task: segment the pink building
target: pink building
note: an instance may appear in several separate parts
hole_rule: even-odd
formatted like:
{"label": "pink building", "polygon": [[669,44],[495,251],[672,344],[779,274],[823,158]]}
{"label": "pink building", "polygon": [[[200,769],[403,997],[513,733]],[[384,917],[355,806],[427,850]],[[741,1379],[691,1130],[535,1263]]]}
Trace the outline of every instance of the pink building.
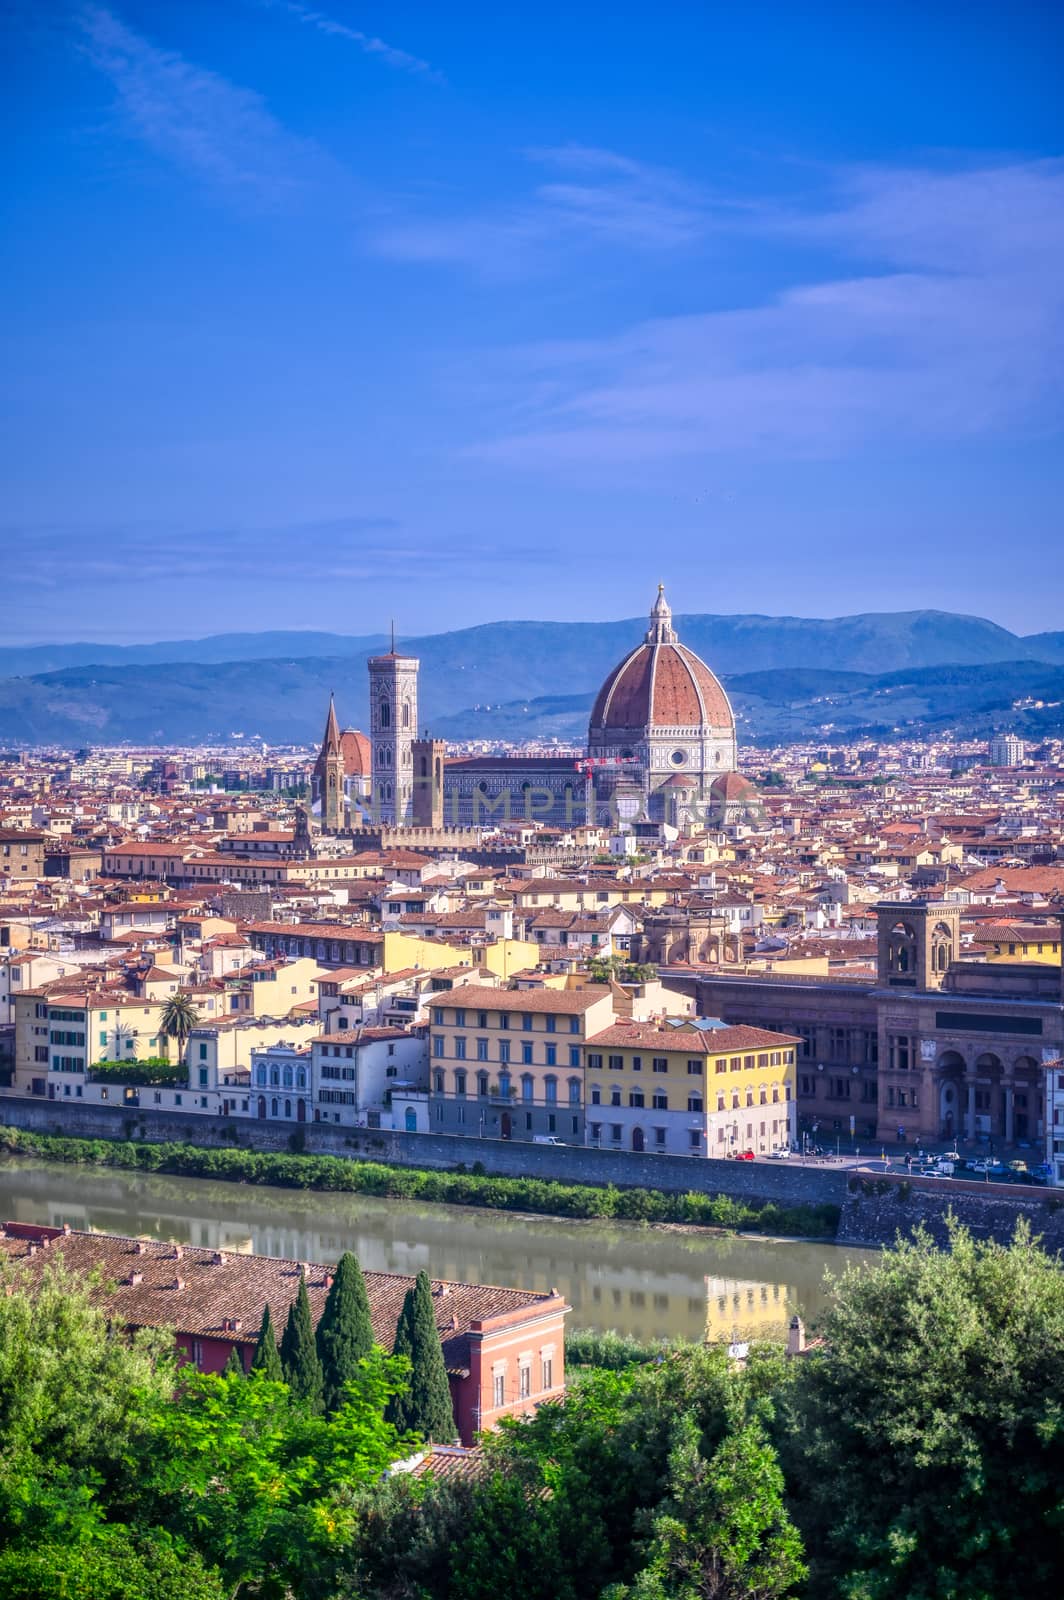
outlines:
{"label": "pink building", "polygon": [[[267,1303],[279,1338],[301,1280],[305,1280],[315,1322],[320,1317],[332,1279],[332,1266],[8,1221],[0,1233],[0,1250],[35,1274],[57,1257],[79,1275],[100,1268],[103,1284],[96,1296],[115,1320],[129,1327],[172,1327],[179,1350],[203,1371],[220,1372],[234,1349],[249,1368]],[[564,1393],[564,1322],[568,1307],[558,1294],[435,1280],[432,1289],[459,1437],[465,1445],[504,1416],[527,1414]],[[368,1272],[365,1276],[375,1336],[384,1349],[391,1350],[402,1302],[415,1279],[405,1275]]]}

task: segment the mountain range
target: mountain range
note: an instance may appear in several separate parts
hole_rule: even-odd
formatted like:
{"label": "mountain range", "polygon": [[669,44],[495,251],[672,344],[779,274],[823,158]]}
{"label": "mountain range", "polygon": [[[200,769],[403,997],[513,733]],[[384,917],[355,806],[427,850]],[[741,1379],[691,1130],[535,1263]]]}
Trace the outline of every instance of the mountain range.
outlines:
{"label": "mountain range", "polygon": [[[950,727],[980,733],[1006,724],[1033,737],[1064,729],[1064,632],[1020,636],[984,619],[933,610],[820,619],[693,615],[676,617],[678,635],[724,678],[746,739],[772,740],[863,733],[879,737]],[[329,692],[334,690],[342,723],[364,727],[367,707],[365,660],[386,645],[385,636],[311,632],[266,632],[126,646],[80,643],[0,648],[0,741],[25,744],[158,743],[228,742],[237,733],[278,742],[311,742],[320,736]],[[595,623],[498,622],[398,642],[421,660],[420,721],[444,738],[583,738],[593,694],[608,671],[643,635],[644,619]],[[1058,703],[1014,712],[1013,702],[1024,698]]]}

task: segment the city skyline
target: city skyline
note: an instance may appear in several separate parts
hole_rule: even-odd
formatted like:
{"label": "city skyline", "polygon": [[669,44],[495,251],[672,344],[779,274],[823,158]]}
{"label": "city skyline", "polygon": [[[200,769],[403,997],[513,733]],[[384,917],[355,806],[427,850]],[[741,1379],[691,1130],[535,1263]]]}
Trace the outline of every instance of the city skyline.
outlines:
{"label": "city skyline", "polygon": [[683,588],[689,611],[829,616],[927,607],[989,617],[1021,634],[1054,626],[1063,571],[1059,533],[1064,209],[1058,20],[1036,5],[957,20],[909,7],[675,14],[651,27],[633,5],[611,13],[611,29],[546,8],[532,21],[402,7],[235,0],[223,5],[56,4],[8,8],[9,251],[3,279],[8,310],[7,543],[21,555],[10,577],[9,642],[105,638],[116,643],[282,627],[373,633],[396,610],[408,636],[514,615],[564,620],[634,616],[632,565]]}

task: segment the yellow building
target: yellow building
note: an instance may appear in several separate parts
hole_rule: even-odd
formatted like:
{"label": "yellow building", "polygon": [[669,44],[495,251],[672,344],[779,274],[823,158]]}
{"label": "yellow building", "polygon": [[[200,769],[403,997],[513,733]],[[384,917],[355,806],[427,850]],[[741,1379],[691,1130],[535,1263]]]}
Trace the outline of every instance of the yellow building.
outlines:
{"label": "yellow building", "polygon": [[395,930],[384,930],[382,964],[385,974],[416,968],[432,970],[460,965],[487,969],[502,980],[537,966],[540,955],[539,946],[531,941],[501,938],[482,944],[471,945],[460,940],[444,942],[438,939],[429,939]]}
{"label": "yellow building", "polygon": [[587,1039],[585,1087],[588,1144],[606,1148],[721,1157],[752,1151],[763,1155],[796,1141],[795,1069],[797,1038],[758,1028],[700,1020],[660,1019],[649,1021],[616,1021]]}
{"label": "yellow building", "polygon": [[972,942],[975,947],[984,950],[987,962],[1032,962],[1055,966],[1061,966],[1061,934],[1059,926],[1005,922],[998,922],[987,925],[974,934]]}
{"label": "yellow building", "polygon": [[580,990],[540,989],[495,989],[470,983],[441,995],[431,1014],[430,1075],[430,1128],[435,1131],[531,1141],[550,1137],[566,1143],[584,1144],[584,1042],[613,1019],[612,992],[605,986]]}

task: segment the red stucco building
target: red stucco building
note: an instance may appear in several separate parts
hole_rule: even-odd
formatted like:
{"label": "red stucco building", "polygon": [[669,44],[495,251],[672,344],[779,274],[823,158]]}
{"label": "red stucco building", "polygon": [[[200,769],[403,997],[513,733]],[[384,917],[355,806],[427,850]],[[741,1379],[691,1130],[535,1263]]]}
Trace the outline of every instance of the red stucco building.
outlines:
{"label": "red stucco building", "polygon": [[[208,1373],[221,1371],[234,1348],[249,1367],[267,1303],[278,1334],[283,1329],[301,1280],[305,1280],[315,1322],[320,1317],[332,1279],[332,1266],[9,1221],[0,1233],[0,1246],[5,1256],[35,1275],[57,1258],[78,1275],[100,1269],[104,1281],[96,1296],[114,1319],[128,1327],[169,1327],[186,1358]],[[564,1321],[568,1308],[559,1294],[435,1280],[432,1289],[459,1437],[465,1445],[504,1416],[525,1414],[564,1392]],[[390,1351],[405,1294],[415,1280],[405,1275],[368,1272],[365,1276],[375,1336]]]}

